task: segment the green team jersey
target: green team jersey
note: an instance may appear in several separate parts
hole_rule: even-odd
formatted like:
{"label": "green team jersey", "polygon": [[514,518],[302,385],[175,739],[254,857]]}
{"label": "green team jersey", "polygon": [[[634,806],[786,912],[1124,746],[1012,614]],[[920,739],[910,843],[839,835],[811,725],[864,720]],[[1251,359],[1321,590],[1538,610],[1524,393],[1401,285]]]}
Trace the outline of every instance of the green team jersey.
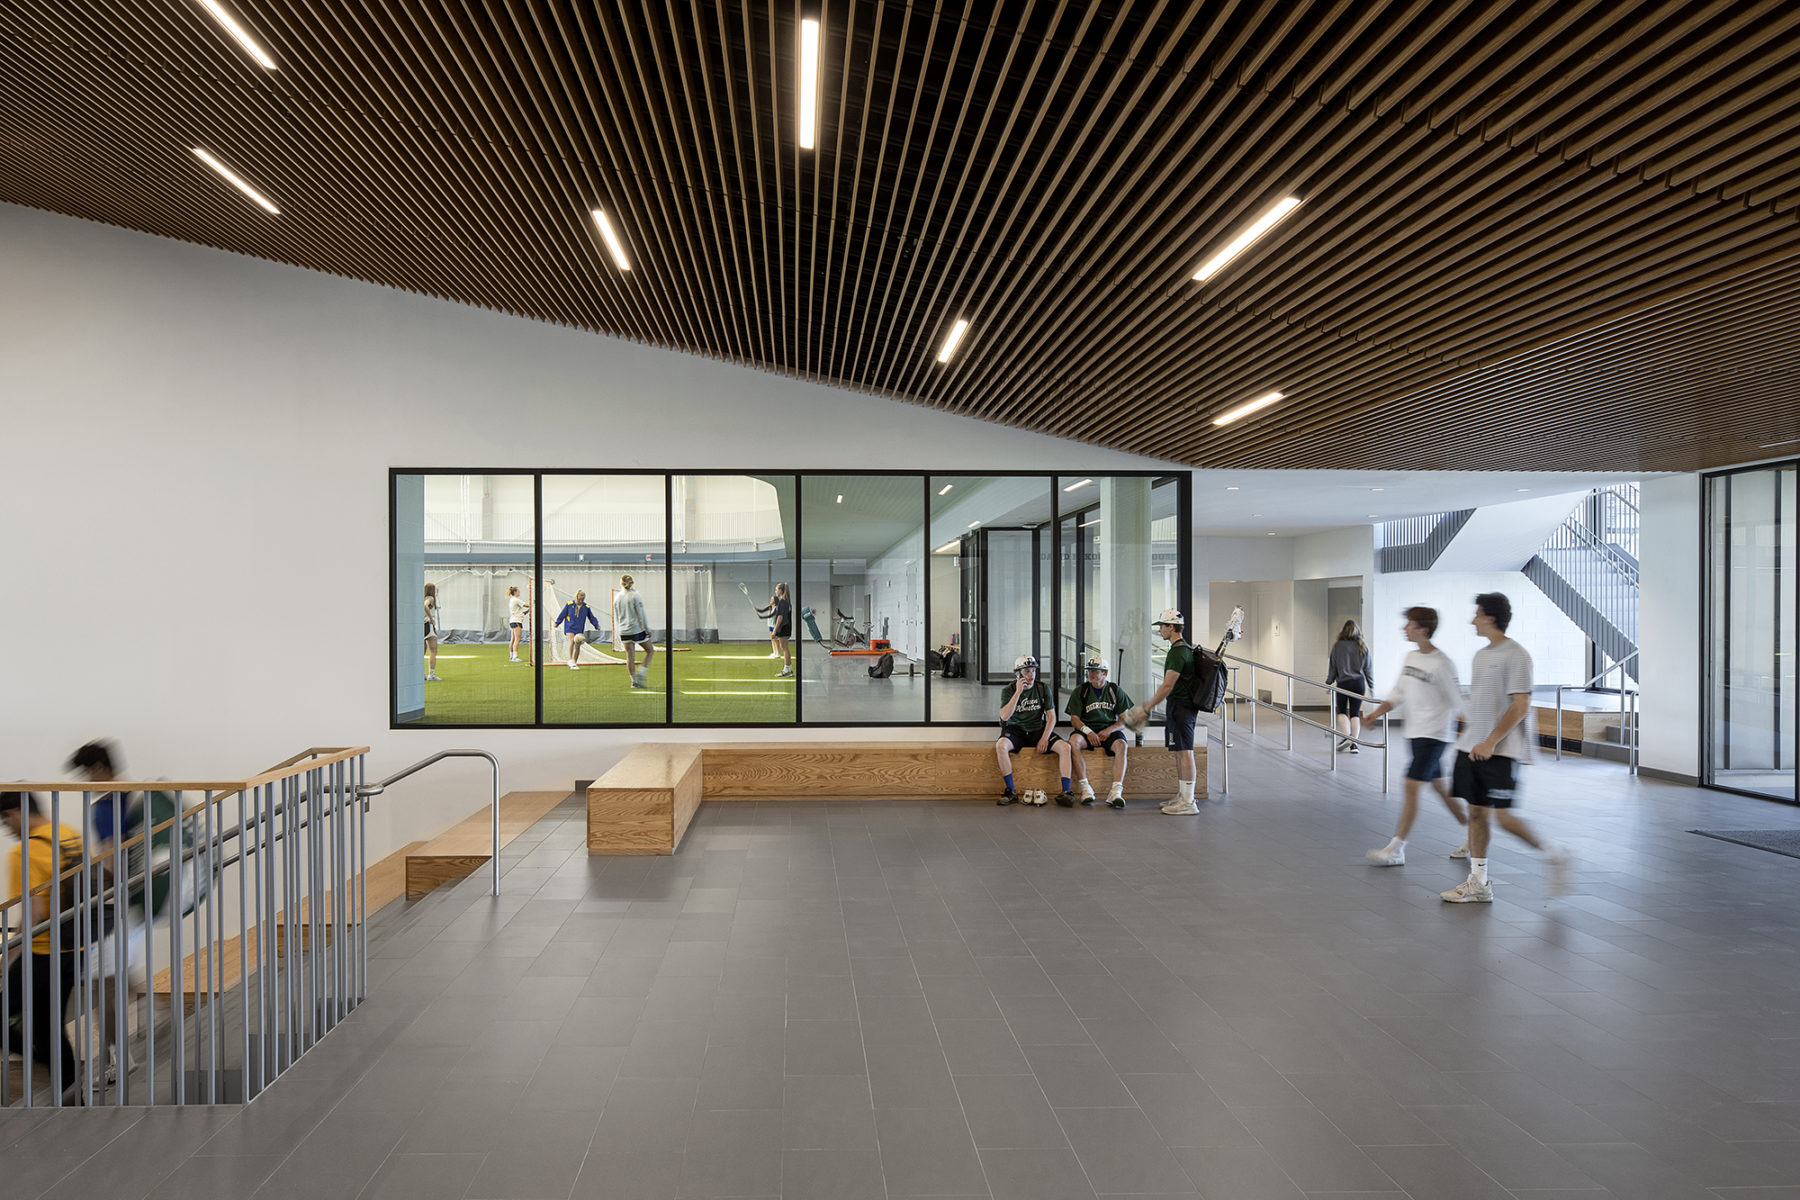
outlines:
{"label": "green team jersey", "polygon": [[1073,718],[1079,718],[1083,726],[1094,731],[1099,731],[1120,721],[1121,715],[1133,705],[1131,698],[1116,685],[1109,682],[1096,690],[1084,681],[1073,690],[1065,711]]}
{"label": "green team jersey", "polygon": [[[1010,718],[1003,719],[1003,727],[1017,729],[1035,739],[1042,735],[1047,721],[1054,710],[1053,698],[1047,685],[1041,679],[1019,695],[1017,703]],[[1002,687],[1001,705],[1003,709],[1012,698],[1014,685],[1009,684]]]}
{"label": "green team jersey", "polygon": [[1169,697],[1169,702],[1186,707],[1191,707],[1189,698],[1192,692],[1194,677],[1194,659],[1193,648],[1184,641],[1178,641],[1169,648],[1164,667],[1165,671],[1177,671],[1181,675]]}

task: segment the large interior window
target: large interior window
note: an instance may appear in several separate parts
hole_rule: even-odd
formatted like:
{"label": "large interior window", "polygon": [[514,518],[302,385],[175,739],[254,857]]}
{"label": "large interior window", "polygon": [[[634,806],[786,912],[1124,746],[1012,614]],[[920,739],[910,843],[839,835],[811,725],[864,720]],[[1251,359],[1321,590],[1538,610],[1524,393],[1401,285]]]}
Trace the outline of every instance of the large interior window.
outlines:
{"label": "large interior window", "polygon": [[1796,730],[1796,592],[1800,574],[1796,569],[1796,467],[1791,465],[1709,476],[1707,480],[1707,660],[1706,783],[1793,802],[1800,765],[1800,737]]}
{"label": "large interior window", "polygon": [[841,473],[658,473],[550,471],[495,475],[424,470],[392,472],[392,725],[540,726],[991,724],[1018,656],[1032,655],[1061,702],[1089,657],[1100,657],[1133,696],[1148,692],[1161,671],[1148,623],[1162,607],[1183,607],[1189,540],[1183,535],[1187,476],[1005,474],[940,476],[900,471]]}

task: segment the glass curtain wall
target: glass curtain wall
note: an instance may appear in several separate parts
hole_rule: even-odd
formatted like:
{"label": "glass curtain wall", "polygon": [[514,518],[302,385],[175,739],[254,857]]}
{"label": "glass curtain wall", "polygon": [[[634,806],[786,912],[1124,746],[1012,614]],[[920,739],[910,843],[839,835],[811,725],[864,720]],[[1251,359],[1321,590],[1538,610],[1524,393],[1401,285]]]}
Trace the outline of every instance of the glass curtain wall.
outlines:
{"label": "glass curtain wall", "polygon": [[1160,660],[1152,664],[1150,623],[1175,592],[1165,564],[1157,562],[1157,533],[1172,535],[1172,511],[1167,530],[1158,531],[1156,508],[1160,490],[1172,496],[1174,488],[1159,489],[1150,477],[1074,477],[1058,479],[1062,527],[1060,633],[1058,641],[1060,690],[1066,692],[1078,682],[1083,661],[1092,655],[1107,663],[1110,679],[1135,700],[1148,698],[1161,678]]}
{"label": "glass curtain wall", "polygon": [[511,599],[530,593],[535,548],[533,475],[413,474],[393,476],[392,508],[394,525],[392,697],[396,725],[531,724],[536,720],[534,675],[530,666],[529,625],[520,634],[517,663],[512,661]]}
{"label": "glass curtain wall", "polygon": [[1800,580],[1796,567],[1796,467],[1790,465],[1711,476],[1707,479],[1708,618],[1706,759],[1708,784],[1794,802],[1800,762],[1800,741],[1796,729],[1796,595]]}
{"label": "glass curtain wall", "polygon": [[[543,577],[536,608],[543,636],[543,719],[546,724],[662,724],[666,721],[668,652],[665,477],[661,475],[594,475],[546,474],[542,483]],[[571,632],[580,626],[580,641]]]}
{"label": "glass curtain wall", "polygon": [[795,599],[797,534],[796,481],[794,475],[692,474],[672,476],[671,536],[673,541],[673,722],[692,725],[790,723],[797,719],[795,676],[788,675],[776,635],[776,599],[785,598],[792,607],[790,622],[801,625]]}
{"label": "glass curtain wall", "polygon": [[[801,719],[805,722],[921,723],[925,714],[926,664],[924,491],[919,475],[808,475],[802,478],[801,527],[803,546],[801,581],[795,624],[802,684]],[[818,627],[819,639],[809,637],[808,618]]]}

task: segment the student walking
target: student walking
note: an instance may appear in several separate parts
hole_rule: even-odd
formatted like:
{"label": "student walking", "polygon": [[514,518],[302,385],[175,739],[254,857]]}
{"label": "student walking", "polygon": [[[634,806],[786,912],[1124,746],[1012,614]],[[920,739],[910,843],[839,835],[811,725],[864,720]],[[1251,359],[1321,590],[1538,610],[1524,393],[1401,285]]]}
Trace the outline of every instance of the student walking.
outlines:
{"label": "student walking", "polygon": [[[1031,748],[1042,754],[1056,756],[1060,767],[1061,787],[1058,803],[1066,808],[1072,806],[1071,783],[1071,748],[1061,735],[1055,732],[1056,717],[1053,698],[1047,685],[1038,679],[1038,662],[1032,655],[1021,655],[1015,661],[1015,681],[1004,689],[1000,714],[1002,730],[995,744],[997,760],[1004,784],[1004,793],[996,803],[1002,806],[1017,803],[1020,798],[1015,790],[1011,754]],[[1043,804],[1039,791],[1037,804]]]}
{"label": "student walking", "polygon": [[22,931],[47,923],[54,909],[61,908],[62,919],[55,937],[48,928],[31,938],[28,952],[18,952],[9,965],[6,987],[20,1022],[6,1032],[10,1052],[25,1055],[28,1024],[32,1062],[48,1066],[65,1102],[78,1096],[77,1060],[64,1020],[85,948],[81,943],[82,925],[71,905],[69,881],[58,877],[76,866],[82,857],[83,839],[77,822],[70,822],[66,804],[55,822],[35,794],[15,791],[0,792],[0,823],[19,841],[17,866],[11,877],[17,886],[10,895],[22,897],[17,926]]}
{"label": "student walking", "polygon": [[1198,711],[1190,702],[1195,674],[1193,648],[1184,640],[1184,618],[1177,609],[1169,608],[1161,612],[1152,628],[1171,645],[1165,659],[1163,681],[1148,700],[1130,710],[1127,724],[1141,726],[1150,710],[1167,700],[1164,724],[1166,749],[1177,754],[1178,794],[1163,805],[1161,811],[1168,815],[1195,815],[1199,810],[1195,800],[1196,771],[1194,740]]}
{"label": "student walking", "polygon": [[[613,610],[615,635],[623,644],[627,653],[630,687],[642,690],[646,685],[647,674],[655,653],[655,648],[650,632],[650,624],[640,594],[635,590],[633,576],[624,573],[621,577],[621,590],[614,599]],[[642,669],[637,666],[637,652],[640,647],[645,651]]]}
{"label": "student walking", "polygon": [[1083,751],[1087,749],[1101,749],[1112,762],[1112,777],[1107,804],[1114,809],[1124,809],[1123,786],[1127,767],[1128,739],[1123,726],[1123,714],[1132,707],[1132,701],[1121,688],[1107,681],[1108,668],[1104,658],[1091,655],[1084,664],[1085,680],[1074,689],[1066,707],[1073,731],[1070,738],[1075,776],[1080,786],[1082,806],[1092,806],[1096,798],[1088,778]]}
{"label": "student walking", "polygon": [[1360,753],[1360,747],[1356,739],[1361,736],[1361,721],[1362,697],[1370,691],[1370,669],[1368,648],[1355,621],[1346,620],[1331,651],[1326,683],[1359,694],[1354,696],[1333,691],[1336,727],[1344,736],[1338,747],[1339,753]]}
{"label": "student walking", "polygon": [[[1403,784],[1403,808],[1393,837],[1386,846],[1367,852],[1366,858],[1376,866],[1404,866],[1407,840],[1417,815],[1420,790],[1425,784],[1435,790],[1459,825],[1468,826],[1465,805],[1453,798],[1445,781],[1442,760],[1463,702],[1454,664],[1431,641],[1439,622],[1437,610],[1419,605],[1405,610],[1404,636],[1416,647],[1404,660],[1400,676],[1386,698],[1366,718],[1372,722],[1396,707],[1403,712],[1402,730],[1409,743],[1411,758]],[[1469,857],[1467,835],[1449,856],[1455,860]]]}
{"label": "student walking", "polygon": [[1567,852],[1546,842],[1511,811],[1517,800],[1520,765],[1532,758],[1528,722],[1533,681],[1531,657],[1522,645],[1506,635],[1512,615],[1509,599],[1501,593],[1478,594],[1472,625],[1489,644],[1477,652],[1472,663],[1470,690],[1465,706],[1467,724],[1459,740],[1453,776],[1453,793],[1469,802],[1469,831],[1470,875],[1461,885],[1440,894],[1444,901],[1454,903],[1486,903],[1493,899],[1488,873],[1488,851],[1491,821],[1549,857],[1552,869],[1551,895],[1566,891],[1569,860]]}

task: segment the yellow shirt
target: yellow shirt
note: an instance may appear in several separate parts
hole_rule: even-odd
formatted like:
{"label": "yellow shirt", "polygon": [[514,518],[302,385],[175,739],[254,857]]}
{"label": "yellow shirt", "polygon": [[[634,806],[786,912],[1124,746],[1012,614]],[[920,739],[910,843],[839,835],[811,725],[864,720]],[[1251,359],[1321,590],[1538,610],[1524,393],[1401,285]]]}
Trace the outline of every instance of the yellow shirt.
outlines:
{"label": "yellow shirt", "polygon": [[[19,862],[14,874],[13,898],[26,890],[18,885],[21,878],[27,881],[37,909],[36,920],[47,919],[50,912],[49,882],[57,876],[57,864],[51,838],[51,825],[47,818],[37,819],[34,814],[29,837],[20,848]],[[78,867],[82,850],[82,838],[77,828],[65,824],[58,827],[61,834],[63,870]],[[46,930],[32,939],[33,954],[46,955],[52,953],[50,932]],[[67,951],[79,949],[65,931],[60,949]],[[16,929],[24,917],[24,906],[20,906],[13,920]]]}

